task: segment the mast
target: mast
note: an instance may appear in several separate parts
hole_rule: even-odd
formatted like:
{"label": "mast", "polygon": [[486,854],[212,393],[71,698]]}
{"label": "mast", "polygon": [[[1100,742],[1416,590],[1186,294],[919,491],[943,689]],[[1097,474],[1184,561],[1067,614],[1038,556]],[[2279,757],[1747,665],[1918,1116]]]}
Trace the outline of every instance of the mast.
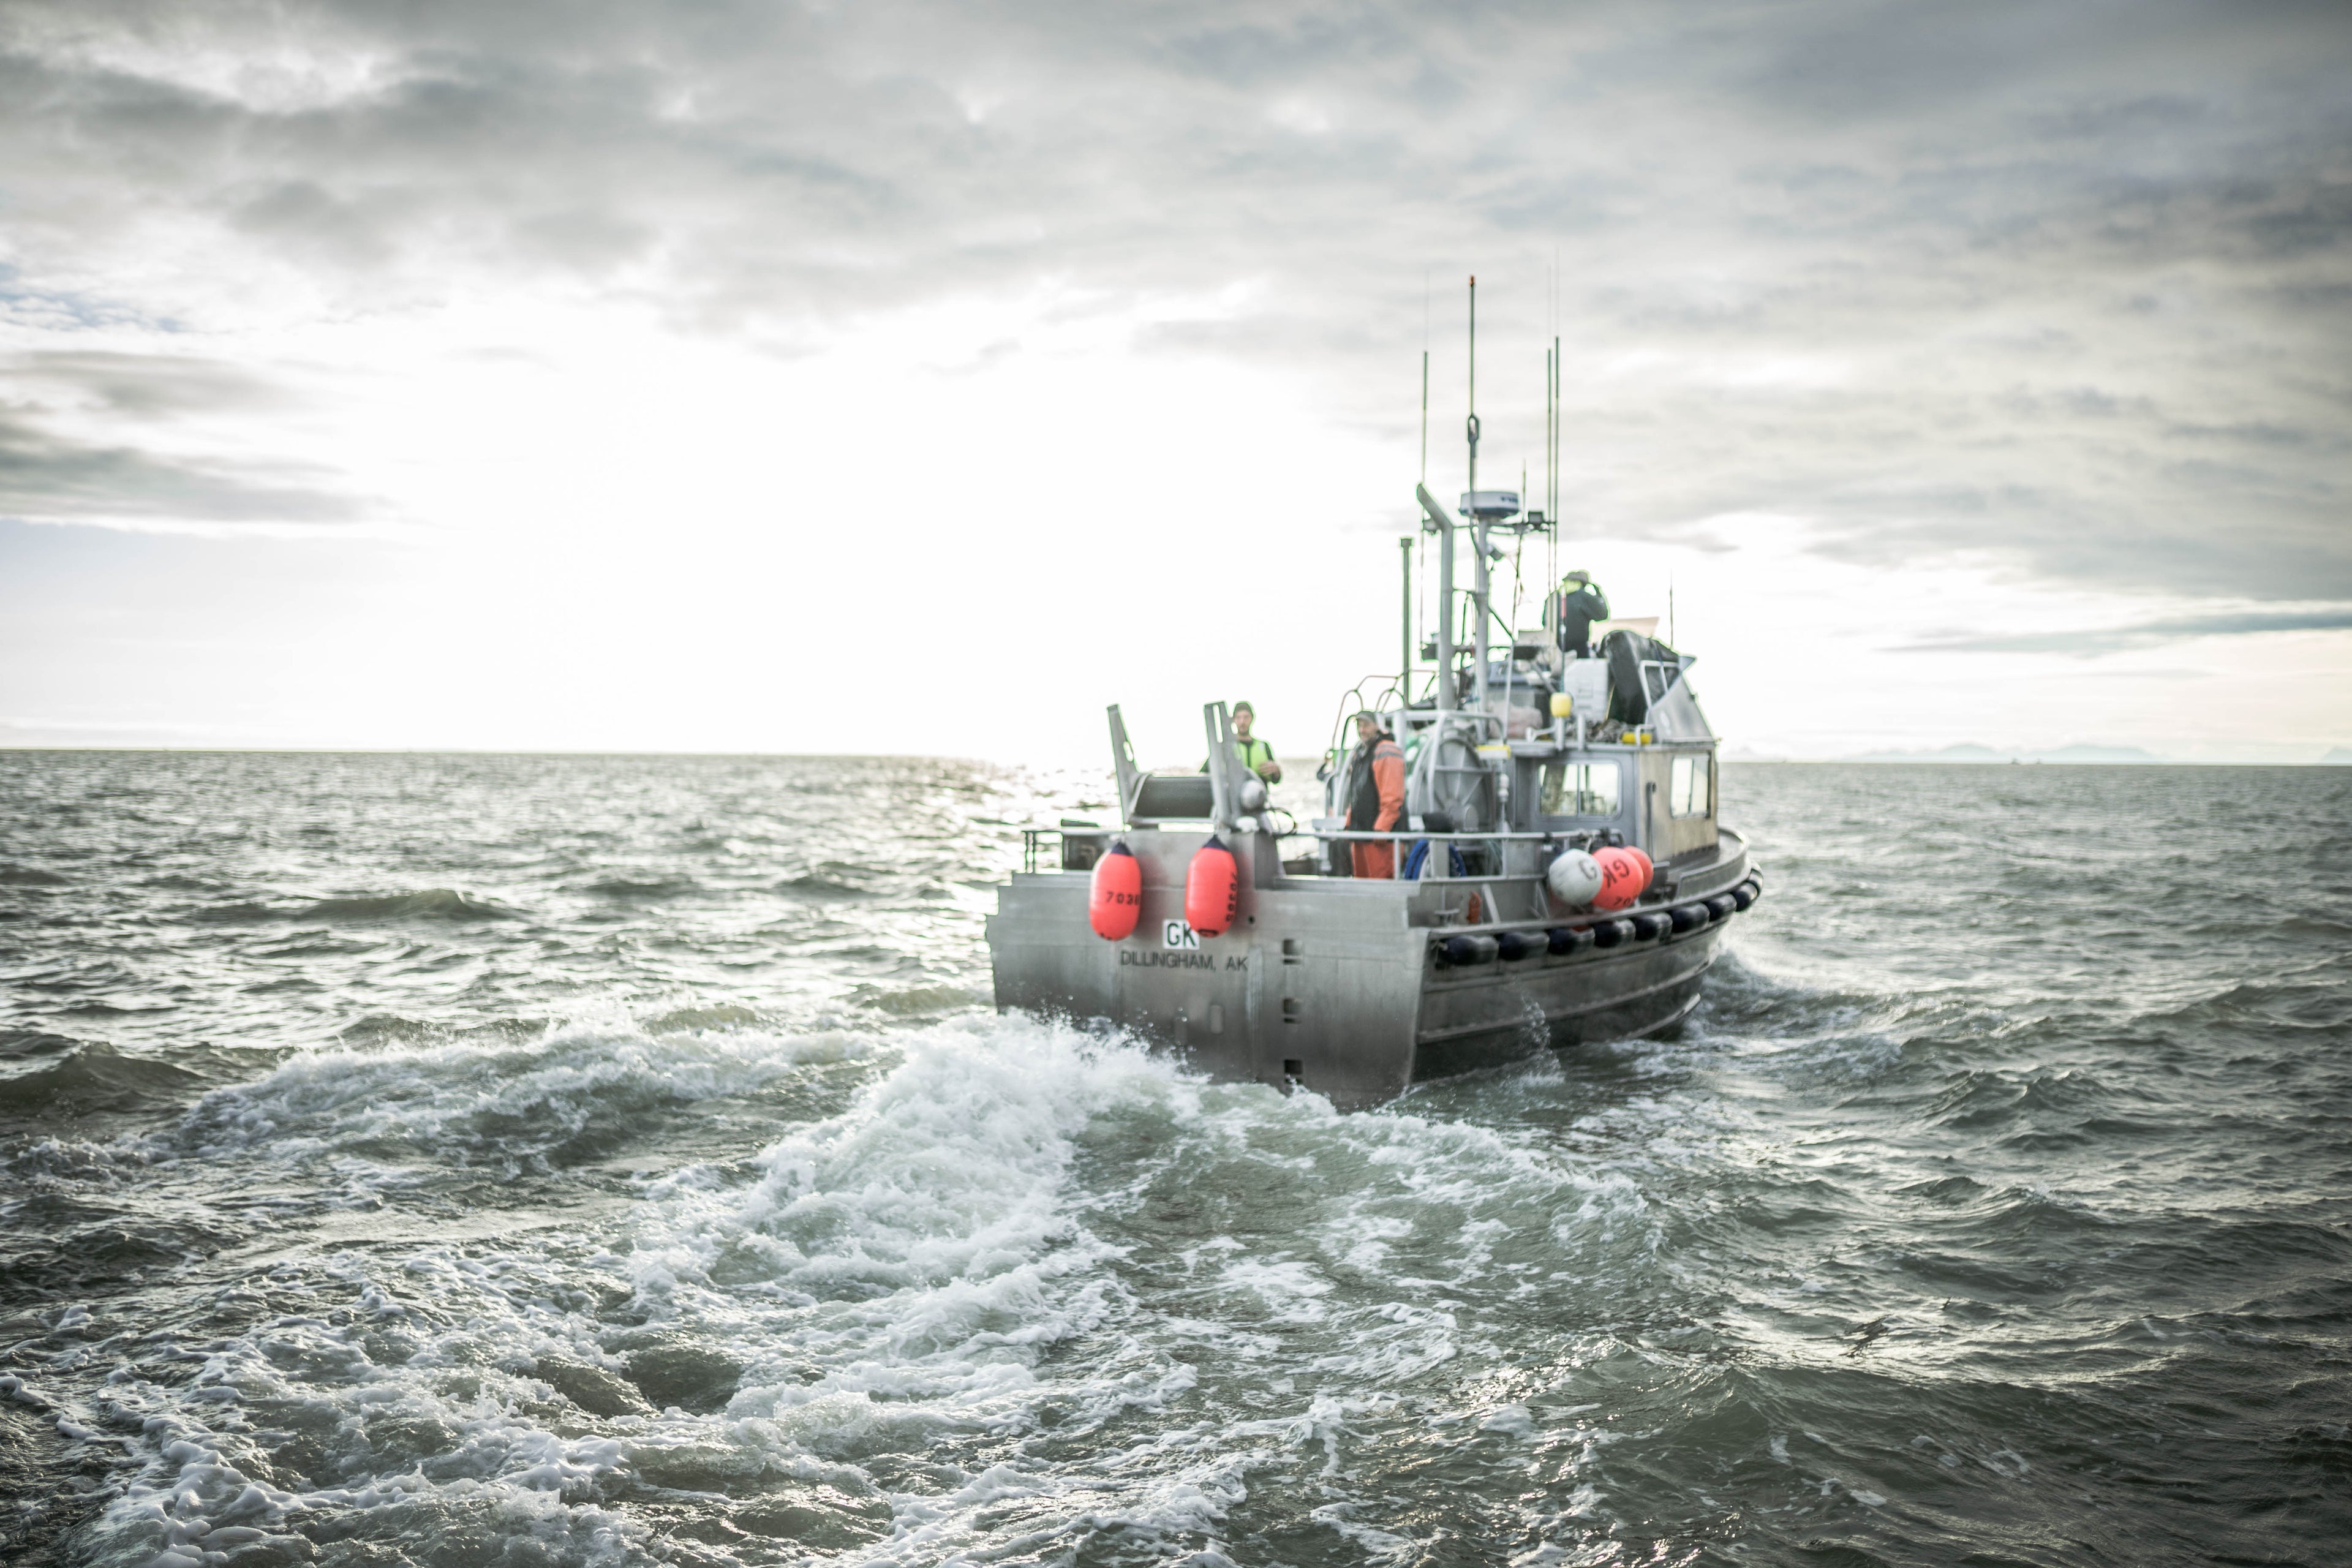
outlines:
{"label": "mast", "polygon": [[1441,713],[1453,710],[1455,706],[1453,674],[1454,656],[1453,615],[1454,519],[1433,499],[1424,483],[1416,487],[1416,496],[1424,514],[1423,531],[1438,535],[1439,615],[1434,634],[1440,674],[1435,695],[1436,707]]}
{"label": "mast", "polygon": [[[1400,693],[1400,707],[1411,707],[1411,676],[1413,666],[1414,649],[1412,620],[1411,537],[1399,541],[1403,553],[1403,651]],[[1426,493],[1430,359],[1429,348],[1424,346],[1422,367],[1421,408],[1421,442],[1419,488]],[[1424,333],[1426,345],[1427,327],[1426,277]]]}
{"label": "mast", "polygon": [[1475,275],[1470,275],[1468,287],[1468,416],[1465,426],[1468,445],[1468,472],[1467,489],[1475,494],[1476,489],[1477,449],[1480,437],[1480,428],[1475,409]]}
{"label": "mast", "polygon": [[1406,536],[1400,539],[1402,586],[1402,653],[1399,702],[1401,707],[1410,707],[1411,677],[1413,662],[1412,569],[1412,538]]}
{"label": "mast", "polygon": [[1557,498],[1557,443],[1558,338],[1546,353],[1545,440],[1545,570],[1542,587],[1548,604],[1557,580],[1556,543],[1559,526]]}
{"label": "mast", "polygon": [[[1490,586],[1487,530],[1486,522],[1476,515],[1475,500],[1470,524],[1475,558],[1474,599],[1476,616],[1473,640],[1475,662],[1474,684],[1475,710],[1484,713],[1487,709],[1486,680],[1489,656],[1488,637]],[[1475,281],[1474,274],[1469,278],[1468,414],[1466,427],[1468,445],[1469,491],[1475,499],[1476,491],[1477,452],[1481,431],[1475,409]]]}
{"label": "mast", "polygon": [[1487,527],[1484,521],[1473,519],[1472,538],[1475,557],[1474,598],[1477,618],[1473,643],[1476,671],[1474,677],[1475,704],[1477,711],[1484,713],[1488,710],[1486,679],[1489,657],[1489,628],[1490,581]]}

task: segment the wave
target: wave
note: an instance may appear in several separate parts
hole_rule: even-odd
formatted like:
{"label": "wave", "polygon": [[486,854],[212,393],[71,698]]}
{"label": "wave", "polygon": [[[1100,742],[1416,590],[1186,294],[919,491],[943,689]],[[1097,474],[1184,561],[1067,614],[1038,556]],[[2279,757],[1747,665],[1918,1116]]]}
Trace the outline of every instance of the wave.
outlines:
{"label": "wave", "polygon": [[[672,1035],[574,1025],[525,1048],[443,1045],[371,1058],[325,1052],[209,1098],[187,1121],[180,1150],[215,1159],[306,1160],[347,1174],[370,1148],[448,1151],[479,1131],[485,1113],[551,1130],[615,1094],[729,1091],[781,1069],[865,1051],[878,1068],[837,1112],[788,1130],[751,1161],[685,1165],[647,1184],[619,1230],[530,1241],[376,1243],[309,1265],[366,1334],[362,1357],[331,1314],[284,1311],[229,1337],[136,1440],[147,1466],[91,1533],[107,1559],[160,1552],[199,1527],[383,1542],[427,1554],[478,1531],[530,1538],[555,1556],[638,1555],[648,1542],[622,1504],[688,1492],[720,1540],[782,1526],[853,1561],[1131,1550],[1167,1560],[1215,1548],[1255,1468],[1333,1462],[1349,1426],[1462,1352],[1461,1328],[1433,1292],[1518,1292],[1527,1249],[1565,1247],[1576,1268],[1601,1276],[1657,1247],[1656,1223],[1635,1182],[1484,1125],[1400,1112],[1344,1117],[1315,1095],[1206,1082],[1129,1041],[1018,1016],[976,1016],[887,1037],[765,1035],[751,1029]],[[239,1432],[210,1425],[222,1409],[290,1429],[349,1430],[358,1446],[311,1457],[297,1444],[257,1465]],[[1247,1368],[1269,1333],[1319,1348],[1318,1387],[1263,1389]],[[1171,1248],[1166,1211],[1207,1204]],[[1156,1446],[1147,1433],[1172,1420],[1195,1436]]]}
{"label": "wave", "polygon": [[[303,1535],[434,1554],[467,1541],[523,1540],[549,1561],[631,1559],[651,1542],[614,1503],[648,1488],[693,1492],[733,1531],[780,1530],[845,1551],[890,1536],[969,1533],[973,1513],[1025,1489],[1009,1479],[974,1479],[924,1505],[934,1522],[909,1527],[907,1491],[887,1492],[846,1457],[1013,1418],[1039,1354],[1101,1321],[1116,1291],[1066,1200],[1076,1135],[1107,1099],[1187,1090],[1169,1066],[1021,1024],[992,1050],[934,1037],[839,1116],[790,1135],[762,1156],[749,1187],[713,1168],[688,1167],[656,1187],[633,1229],[601,1250],[568,1245],[382,1244],[320,1261],[319,1279],[355,1303],[368,1353],[350,1354],[344,1328],[314,1312],[271,1316],[217,1344],[193,1384],[146,1393],[163,1405],[134,1440],[145,1463],[89,1533],[104,1561],[270,1542],[302,1556]],[[188,1121],[187,1149],[219,1160],[350,1145],[392,1115],[421,1139],[444,1139],[467,1115],[492,1107],[560,1120],[567,1102],[625,1078],[716,1092],[776,1071],[780,1058],[839,1057],[842,1043],[734,1033],[651,1036],[576,1026],[520,1053],[439,1046],[389,1061],[324,1053],[211,1098]],[[276,1447],[266,1460],[226,1412],[360,1436],[358,1448]],[[832,1339],[828,1386],[811,1390],[791,1371],[814,1296],[786,1279],[819,1284]],[[827,1213],[851,1215],[849,1250],[826,1250]],[[869,1377],[849,1363],[861,1344],[876,1362]],[[610,1323],[591,1309],[635,1300]]]}
{"label": "wave", "polygon": [[804,873],[777,883],[776,891],[792,895],[821,900],[860,900],[876,896],[872,891],[838,879],[813,873]]}
{"label": "wave", "polygon": [[80,1116],[139,1110],[184,1099],[203,1083],[196,1074],[164,1061],[120,1054],[109,1044],[28,1030],[0,1030],[0,1114],[28,1119],[55,1114]]}
{"label": "wave", "polygon": [[655,877],[605,877],[586,884],[584,890],[594,895],[624,901],[654,901],[699,896],[706,890],[692,879],[682,876]]}
{"label": "wave", "polygon": [[961,985],[935,984],[894,989],[861,985],[853,995],[854,1002],[860,1006],[899,1016],[920,1016],[952,1012],[987,1004],[988,995]]}
{"label": "wave", "polygon": [[487,900],[475,898],[455,889],[436,888],[404,893],[334,898],[315,901],[299,912],[301,918],[356,922],[415,919],[455,921],[495,921],[519,918],[517,912]]}
{"label": "wave", "polygon": [[520,1022],[472,1031],[454,1040],[444,1028],[384,1016],[352,1026],[359,1047],[299,1054],[257,1080],[206,1094],[169,1137],[183,1152],[212,1158],[255,1151],[306,1165],[352,1158],[373,1162],[426,1162],[510,1171],[556,1167],[599,1156],[658,1130],[668,1112],[697,1101],[751,1092],[808,1062],[857,1054],[863,1043],[825,1036],[784,1037],[752,1031],[648,1033],[633,1025],[575,1025],[529,1033]]}
{"label": "wave", "polygon": [[288,919],[286,912],[262,902],[245,900],[224,904],[206,906],[187,912],[184,918],[194,923],[207,924],[252,924]]}
{"label": "wave", "polygon": [[555,1026],[548,1019],[514,1016],[495,1018],[464,1026],[395,1014],[368,1014],[339,1030],[334,1037],[348,1050],[372,1051],[386,1047],[427,1050],[448,1044],[469,1049],[488,1047],[520,1047],[545,1037]]}
{"label": "wave", "polygon": [[[2242,980],[2215,994],[2151,1016],[2149,1022],[2176,1023],[2192,1027],[2279,1032],[2285,1037],[2352,1035],[2352,986],[2346,983],[2352,971],[2352,961],[2336,959],[2263,981]],[[2317,1042],[2305,1039],[2296,1042],[2305,1046]]]}
{"label": "wave", "polygon": [[2139,1098],[2123,1093],[2086,1068],[2042,1069],[2021,1074],[2000,1068],[1980,1068],[1956,1074],[1927,1109],[1931,1120],[1956,1128],[1987,1128],[2037,1116],[2062,1118],[2089,1117]]}
{"label": "wave", "polygon": [[418,920],[456,922],[494,921],[519,918],[516,911],[456,889],[436,888],[402,893],[328,898],[296,906],[280,906],[257,900],[240,900],[196,909],[184,918],[204,924],[253,924],[277,921],[321,921],[347,923],[368,923]]}
{"label": "wave", "polygon": [[753,1009],[738,1005],[722,1005],[680,1007],[656,1016],[646,1021],[644,1026],[652,1035],[698,1030],[734,1028],[756,1026],[761,1022],[761,1016]]}

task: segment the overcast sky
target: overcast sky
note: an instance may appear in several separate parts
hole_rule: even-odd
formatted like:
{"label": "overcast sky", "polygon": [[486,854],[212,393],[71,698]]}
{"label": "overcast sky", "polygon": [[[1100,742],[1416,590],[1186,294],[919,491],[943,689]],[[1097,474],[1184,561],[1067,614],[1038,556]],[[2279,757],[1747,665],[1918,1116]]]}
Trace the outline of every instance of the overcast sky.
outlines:
{"label": "overcast sky", "polygon": [[1528,621],[1547,568],[1591,567],[1624,615],[1667,610],[1717,726],[1738,750],[1800,756],[1950,743],[2132,743],[2177,756],[2313,759],[2352,733],[2352,6],[2325,4],[1164,5],[347,4],[0,0],[0,742],[922,752],[1094,760],[1105,701],[1125,702],[1149,755],[1196,755],[1200,701],[1250,694],[1285,752],[1319,746],[1345,689],[1397,658],[1398,536],[1412,528],[1423,348],[1432,359],[1431,489],[1462,488],[1465,278],[1478,274],[1483,476],[1541,489],[1543,352],[1564,345],[1564,537],[1520,563]]}

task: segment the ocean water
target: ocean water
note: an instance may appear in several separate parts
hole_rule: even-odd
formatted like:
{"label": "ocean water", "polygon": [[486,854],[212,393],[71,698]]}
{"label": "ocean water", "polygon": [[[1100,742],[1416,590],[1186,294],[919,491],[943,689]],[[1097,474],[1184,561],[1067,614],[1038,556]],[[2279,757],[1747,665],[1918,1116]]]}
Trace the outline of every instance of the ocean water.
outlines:
{"label": "ocean water", "polygon": [[1026,822],[1101,806],[1100,782],[930,761],[13,753],[0,761],[0,1553],[10,1563],[457,1565],[867,1563],[2340,1563],[2352,1560],[2352,770],[1729,766],[1722,793],[1768,878],[1692,1020],[1674,1033],[1422,1089],[1376,1113],[1202,1080],[1113,1035],[990,1011],[982,921]]}

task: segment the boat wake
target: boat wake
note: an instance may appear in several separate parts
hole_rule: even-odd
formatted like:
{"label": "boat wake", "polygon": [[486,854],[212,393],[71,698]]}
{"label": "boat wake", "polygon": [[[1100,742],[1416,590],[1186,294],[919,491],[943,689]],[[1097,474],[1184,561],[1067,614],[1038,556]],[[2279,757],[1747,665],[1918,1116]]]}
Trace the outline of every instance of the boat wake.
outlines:
{"label": "boat wake", "polygon": [[[1021,1018],[968,1017],[893,1037],[789,1038],[752,1029],[650,1034],[574,1026],[526,1046],[459,1044],[302,1056],[253,1084],[210,1095],[158,1141],[175,1159],[243,1164],[256,1185],[334,1172],[333,1215],[286,1200],[342,1239],[270,1260],[269,1224],[254,1224],[204,1307],[129,1375],[58,1416],[122,1449],[138,1471],[89,1537],[100,1560],[199,1563],[223,1549],[352,1553],[399,1543],[437,1561],[495,1537],[530,1540],[557,1561],[626,1561],[676,1526],[707,1562],[765,1562],[817,1545],[854,1561],[926,1561],[1003,1550],[1214,1550],[1257,1469],[1308,1468],[1343,1491],[1361,1459],[1358,1424],[1394,1419],[1415,1384],[1462,1353],[1460,1311],[1423,1300],[1432,1289],[1511,1300],[1543,1288],[1522,1261],[1534,1250],[1600,1272],[1614,1249],[1656,1246],[1655,1220],[1628,1175],[1597,1175],[1508,1133],[1412,1115],[1341,1116],[1316,1097],[1205,1082],[1124,1041]],[[620,1175],[515,1236],[489,1216],[445,1212],[447,1176],[426,1180],[406,1158],[518,1176],[591,1142],[646,1153],[646,1112],[703,1099],[742,1105],[845,1067],[863,1078],[837,1111],[790,1128],[758,1154]],[[1299,1335],[1325,1347],[1312,1384],[1291,1371]]]}

